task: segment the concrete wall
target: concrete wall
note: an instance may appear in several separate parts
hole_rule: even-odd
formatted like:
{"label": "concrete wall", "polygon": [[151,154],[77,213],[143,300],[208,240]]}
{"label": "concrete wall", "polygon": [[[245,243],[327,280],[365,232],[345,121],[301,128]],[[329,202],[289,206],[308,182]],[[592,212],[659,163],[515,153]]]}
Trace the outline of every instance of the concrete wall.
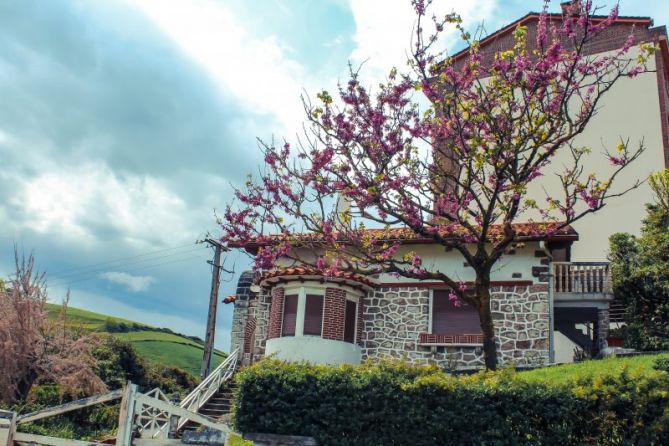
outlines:
{"label": "concrete wall", "polygon": [[357,345],[341,341],[326,339],[315,336],[292,336],[288,337],[276,338],[267,341],[266,346],[266,356],[271,356],[280,359],[290,361],[306,361],[316,364],[328,364],[332,365],[349,364],[359,364],[361,360],[361,348]]}

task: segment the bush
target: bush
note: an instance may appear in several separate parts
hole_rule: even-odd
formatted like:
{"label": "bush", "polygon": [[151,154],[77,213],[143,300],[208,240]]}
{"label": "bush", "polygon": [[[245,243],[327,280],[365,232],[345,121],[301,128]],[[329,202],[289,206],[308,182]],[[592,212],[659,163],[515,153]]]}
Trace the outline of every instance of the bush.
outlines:
{"label": "bush", "polygon": [[234,406],[234,420],[238,431],[314,436],[321,445],[542,445],[669,444],[669,397],[666,391],[669,381],[667,373],[655,372],[642,377],[623,374],[603,378],[595,377],[560,386],[526,382],[512,370],[461,377],[447,376],[435,368],[388,362],[336,368],[303,364],[288,364],[274,360],[267,360],[241,371],[237,377],[239,385]]}

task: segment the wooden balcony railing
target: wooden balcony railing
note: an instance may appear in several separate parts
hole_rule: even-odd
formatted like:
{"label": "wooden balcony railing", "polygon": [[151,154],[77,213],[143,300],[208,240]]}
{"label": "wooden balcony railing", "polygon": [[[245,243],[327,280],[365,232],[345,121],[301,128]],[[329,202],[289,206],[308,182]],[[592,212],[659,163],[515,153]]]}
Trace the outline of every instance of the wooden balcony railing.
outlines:
{"label": "wooden balcony railing", "polygon": [[557,293],[604,293],[608,294],[612,293],[612,288],[611,271],[609,263],[603,262],[553,262],[553,275],[554,291]]}

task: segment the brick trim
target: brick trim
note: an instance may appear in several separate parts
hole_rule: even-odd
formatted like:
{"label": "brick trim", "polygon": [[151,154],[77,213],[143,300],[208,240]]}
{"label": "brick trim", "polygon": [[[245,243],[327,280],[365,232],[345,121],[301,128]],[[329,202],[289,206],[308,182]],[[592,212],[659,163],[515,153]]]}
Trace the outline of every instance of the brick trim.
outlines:
{"label": "brick trim", "polygon": [[665,167],[669,167],[669,72],[669,50],[667,46],[666,38],[659,40],[660,50],[655,53],[656,69],[660,114],[661,127],[663,151],[664,155]]}
{"label": "brick trim", "polygon": [[253,343],[253,338],[255,333],[256,327],[256,320],[255,316],[250,316],[247,322],[245,329],[244,342],[243,349],[244,353],[252,353]]}
{"label": "brick trim", "polygon": [[362,296],[358,301],[357,305],[357,309],[358,315],[357,313],[356,330],[356,338],[355,340],[358,345],[363,346],[363,338],[364,316],[364,299]]}
{"label": "brick trim", "polygon": [[483,336],[479,334],[445,335],[424,333],[419,334],[419,342],[422,344],[483,344]]}
{"label": "brick trim", "polygon": [[[389,282],[379,283],[376,287],[383,288],[404,288],[408,287],[413,288],[442,288],[448,286],[443,282],[436,281],[438,282]],[[531,286],[535,283],[530,280],[509,280],[505,281],[491,281],[490,285],[491,287],[506,286]],[[475,282],[466,282],[466,286],[473,286]]]}
{"label": "brick trim", "polygon": [[271,302],[267,338],[270,339],[281,337],[282,322],[284,302],[284,288],[280,287],[274,287],[271,292]]}
{"label": "brick trim", "polygon": [[322,338],[327,339],[343,341],[344,337],[345,314],[346,304],[346,291],[338,288],[326,288],[324,296],[324,311],[322,331]]}

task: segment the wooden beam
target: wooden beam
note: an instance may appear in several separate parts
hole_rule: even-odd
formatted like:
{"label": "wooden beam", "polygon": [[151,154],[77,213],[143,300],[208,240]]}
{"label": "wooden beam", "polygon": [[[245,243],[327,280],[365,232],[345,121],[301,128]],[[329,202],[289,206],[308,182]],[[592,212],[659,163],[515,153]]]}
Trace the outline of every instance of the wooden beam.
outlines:
{"label": "wooden beam", "polygon": [[213,419],[190,411],[183,408],[148,396],[140,393],[138,393],[135,398],[137,402],[162,410],[171,414],[178,415],[181,417],[194,421],[200,424],[229,434],[232,430],[225,424],[215,422]]}
{"label": "wooden beam", "polygon": [[44,436],[19,432],[14,435],[14,442],[26,445],[35,445],[33,444],[52,446],[107,446],[102,443],[78,440]]}
{"label": "wooden beam", "polygon": [[0,410],[0,446],[13,446],[13,439],[15,434],[16,428],[16,412]]}
{"label": "wooden beam", "polygon": [[131,446],[134,414],[137,390],[137,386],[129,382],[128,382],[124,388],[119,415],[119,423],[116,438],[116,446]]}
{"label": "wooden beam", "polygon": [[117,390],[106,394],[97,395],[74,401],[61,405],[48,408],[22,415],[17,418],[17,423],[20,424],[26,423],[76,410],[93,405],[111,401],[122,397],[122,390]]}

